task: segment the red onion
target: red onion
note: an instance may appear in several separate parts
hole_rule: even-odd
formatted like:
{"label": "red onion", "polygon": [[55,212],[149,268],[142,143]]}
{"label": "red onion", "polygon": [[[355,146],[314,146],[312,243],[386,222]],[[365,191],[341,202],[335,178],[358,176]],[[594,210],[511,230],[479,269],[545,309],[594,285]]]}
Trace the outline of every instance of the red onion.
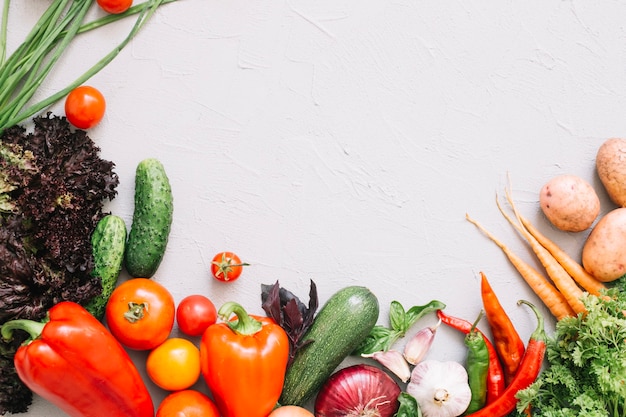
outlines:
{"label": "red onion", "polygon": [[392,417],[397,411],[399,406],[398,397],[401,392],[399,385],[383,370],[374,366],[363,364],[357,364],[342,369],[334,373],[323,386],[317,396],[315,404],[315,417]]}

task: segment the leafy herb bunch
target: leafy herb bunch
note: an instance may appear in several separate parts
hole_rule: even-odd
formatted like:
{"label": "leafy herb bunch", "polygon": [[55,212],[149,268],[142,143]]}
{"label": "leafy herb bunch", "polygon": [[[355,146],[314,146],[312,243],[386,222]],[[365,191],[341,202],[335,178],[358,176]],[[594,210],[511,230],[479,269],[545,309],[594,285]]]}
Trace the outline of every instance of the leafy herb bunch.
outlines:
{"label": "leafy herb bunch", "polygon": [[626,278],[622,278],[601,296],[585,295],[583,301],[588,313],[563,319],[557,322],[554,336],[548,340],[547,354],[548,366],[540,375],[536,382],[518,394],[518,411],[524,410],[530,403],[535,417],[547,416],[572,417],[576,416],[599,417],[611,417],[626,416]]}

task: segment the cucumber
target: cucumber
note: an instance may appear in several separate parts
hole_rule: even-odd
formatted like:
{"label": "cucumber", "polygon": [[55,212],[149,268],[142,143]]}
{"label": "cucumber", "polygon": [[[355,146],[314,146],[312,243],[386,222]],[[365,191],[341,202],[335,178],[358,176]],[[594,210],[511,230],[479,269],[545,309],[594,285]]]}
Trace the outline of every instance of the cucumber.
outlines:
{"label": "cucumber", "polygon": [[91,275],[101,278],[102,292],[86,304],[85,307],[90,313],[100,320],[103,319],[107,302],[117,283],[118,279],[123,263],[127,233],[126,225],[123,219],[114,215],[110,214],[103,217],[97,224],[92,234],[91,239],[92,248],[94,259],[94,267]]}
{"label": "cucumber", "polygon": [[293,362],[286,372],[284,385],[279,401],[280,405],[297,405],[302,406],[317,392],[332,373],[340,364],[369,334],[377,322],[379,314],[379,305],[376,296],[367,288],[360,286],[349,286],[340,290],[331,296],[317,314],[312,325],[302,339],[314,341],[297,352]]}
{"label": "cucumber", "polygon": [[133,218],[126,246],[125,263],[126,269],[132,277],[150,278],[154,275],[164,256],[171,227],[173,215],[173,198],[169,179],[161,162],[153,158],[149,158],[140,162],[136,168],[134,206]]}

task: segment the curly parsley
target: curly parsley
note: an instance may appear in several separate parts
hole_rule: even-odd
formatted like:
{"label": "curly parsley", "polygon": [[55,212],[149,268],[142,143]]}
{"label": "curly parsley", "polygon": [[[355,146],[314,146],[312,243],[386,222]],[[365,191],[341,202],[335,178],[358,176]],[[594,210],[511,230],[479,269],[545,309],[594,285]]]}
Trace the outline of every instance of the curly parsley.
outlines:
{"label": "curly parsley", "polygon": [[518,393],[518,411],[522,412],[530,403],[535,417],[572,417],[576,416],[597,417],[611,417],[626,416],[626,278],[622,278],[601,297],[585,295],[583,301],[588,311],[585,315],[563,319],[557,322],[554,336],[548,340],[547,353],[547,366],[535,383]]}

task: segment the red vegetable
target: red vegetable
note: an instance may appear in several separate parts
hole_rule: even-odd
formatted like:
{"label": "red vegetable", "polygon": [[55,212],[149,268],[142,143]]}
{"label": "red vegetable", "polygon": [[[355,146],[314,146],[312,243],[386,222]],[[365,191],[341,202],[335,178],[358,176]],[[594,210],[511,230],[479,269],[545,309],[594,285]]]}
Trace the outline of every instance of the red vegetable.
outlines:
{"label": "red vegetable", "polygon": [[[487,384],[487,404],[488,404],[494,401],[502,394],[505,389],[504,373],[502,366],[495,348],[488,338],[483,334],[489,353],[488,386]],[[442,310],[438,310],[437,314],[443,323],[464,333],[468,335],[472,327],[472,323],[466,320],[445,314]]]}
{"label": "red vegetable", "polygon": [[33,391],[57,406],[71,417],[153,417],[154,407],[149,393],[137,369],[124,349],[107,330],[103,324],[77,303],[69,302],[60,302],[49,310],[47,323],[21,319],[6,322],[2,327],[2,335],[5,339],[12,337],[13,331],[18,329],[28,331],[31,341],[21,346],[16,353],[14,361],[17,372],[21,380]]}
{"label": "red vegetable", "polygon": [[176,320],[181,331],[185,334],[191,336],[199,336],[203,334],[206,329],[217,321],[217,311],[212,301],[208,298],[199,294],[193,294],[182,299],[176,310]]}
{"label": "red vegetable", "polygon": [[478,411],[467,416],[468,417],[502,417],[506,416],[514,410],[518,401],[516,397],[517,392],[526,388],[536,380],[540,372],[546,350],[546,335],[544,329],[544,320],[536,307],[532,304],[523,300],[518,302],[526,304],[532,309],[536,316],[538,323],[536,328],[531,335],[521,362],[517,372],[511,382],[499,398],[490,404]]}
{"label": "red vegetable", "polygon": [[106,105],[104,97],[100,91],[93,87],[89,86],[80,86],[70,92],[66,98],[65,105],[65,111],[67,119],[71,124],[80,129],[88,129],[93,127],[101,121],[105,113]]}
{"label": "red vegetable", "polygon": [[128,10],[132,6],[133,0],[97,0],[98,5],[105,11],[112,14],[119,14],[124,12]]}
{"label": "red vegetable", "polygon": [[398,397],[402,391],[397,383],[385,372],[379,368],[364,364],[357,364],[342,369],[334,373],[322,387],[315,401],[315,417],[354,417],[365,416],[392,417],[397,411],[399,406]]}

